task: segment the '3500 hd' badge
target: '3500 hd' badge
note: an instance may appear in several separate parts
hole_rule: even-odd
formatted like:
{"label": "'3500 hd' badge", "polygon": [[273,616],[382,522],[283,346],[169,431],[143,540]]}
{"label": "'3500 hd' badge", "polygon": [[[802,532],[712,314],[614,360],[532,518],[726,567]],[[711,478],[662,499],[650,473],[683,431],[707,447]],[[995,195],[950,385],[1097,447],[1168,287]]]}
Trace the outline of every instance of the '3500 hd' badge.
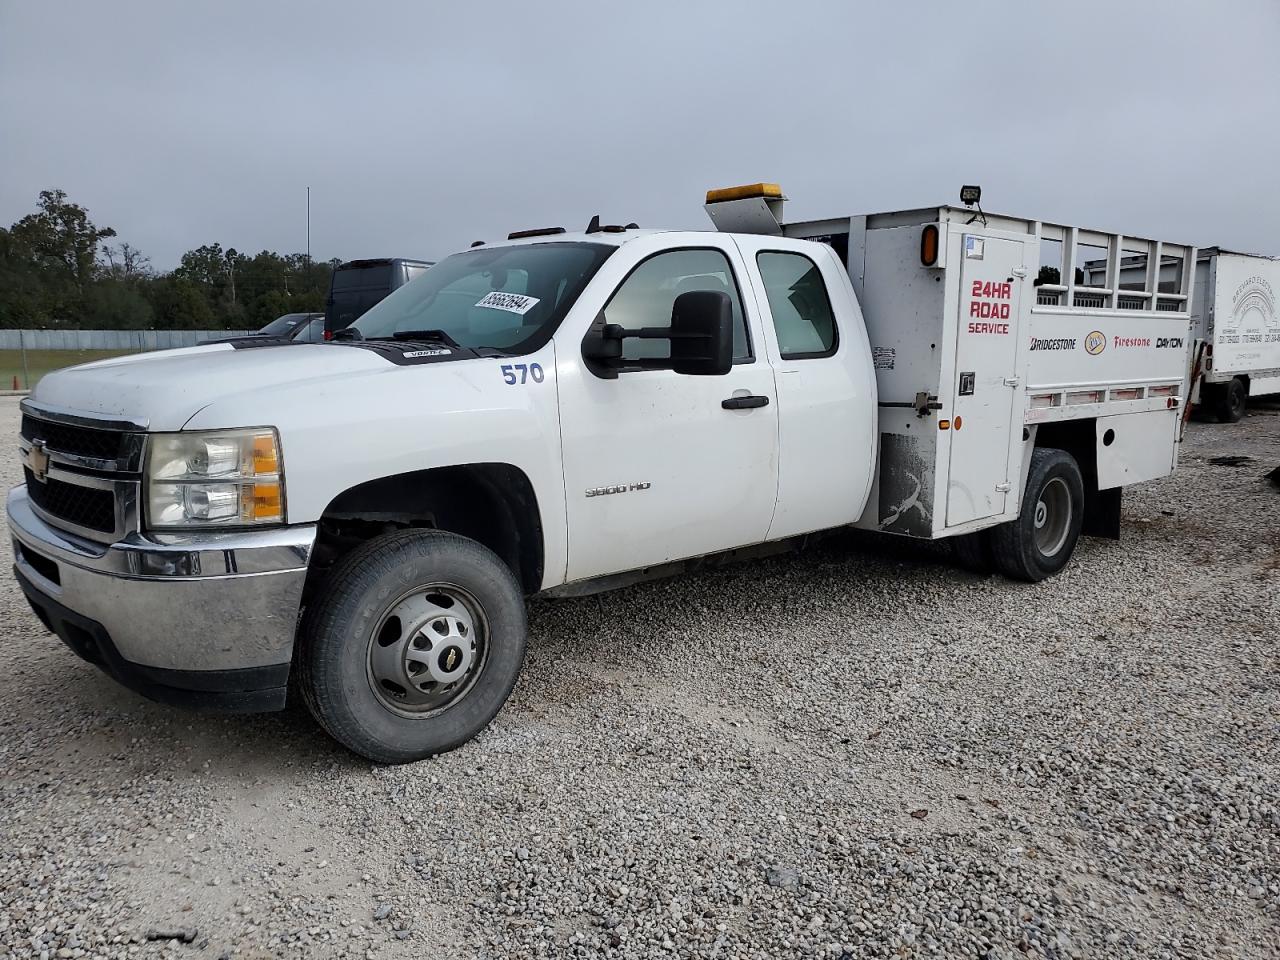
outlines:
{"label": "'3500 hd' badge", "polygon": [[651,482],[633,482],[635,483],[605,486],[587,489],[585,493],[587,498],[616,494],[638,491],[648,490],[651,486]]}

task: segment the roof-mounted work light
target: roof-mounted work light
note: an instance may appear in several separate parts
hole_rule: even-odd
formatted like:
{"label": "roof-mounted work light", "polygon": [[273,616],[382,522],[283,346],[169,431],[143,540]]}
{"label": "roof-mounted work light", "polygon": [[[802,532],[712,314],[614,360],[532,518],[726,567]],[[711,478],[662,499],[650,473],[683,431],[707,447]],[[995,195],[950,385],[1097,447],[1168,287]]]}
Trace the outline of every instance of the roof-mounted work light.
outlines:
{"label": "roof-mounted work light", "polygon": [[967,206],[976,207],[976,211],[966,223],[970,225],[977,220],[981,220],[983,226],[987,226],[987,221],[982,211],[980,203],[981,193],[981,187],[977,185],[964,185],[961,189],[960,196],[961,202]]}

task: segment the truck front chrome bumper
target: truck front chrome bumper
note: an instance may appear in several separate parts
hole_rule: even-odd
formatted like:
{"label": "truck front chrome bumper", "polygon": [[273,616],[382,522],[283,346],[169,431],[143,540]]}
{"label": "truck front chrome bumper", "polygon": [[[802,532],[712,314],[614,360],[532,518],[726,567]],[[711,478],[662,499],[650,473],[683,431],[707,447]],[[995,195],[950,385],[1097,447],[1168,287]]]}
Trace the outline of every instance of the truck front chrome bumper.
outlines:
{"label": "truck front chrome bumper", "polygon": [[39,618],[73,649],[129,687],[157,700],[213,709],[258,710],[282,708],[307,568],[316,533],[315,524],[256,531],[146,536],[135,533],[110,546],[85,540],[50,526],[33,511],[24,485],[11,490],[7,502],[8,523],[14,541],[15,573]]}

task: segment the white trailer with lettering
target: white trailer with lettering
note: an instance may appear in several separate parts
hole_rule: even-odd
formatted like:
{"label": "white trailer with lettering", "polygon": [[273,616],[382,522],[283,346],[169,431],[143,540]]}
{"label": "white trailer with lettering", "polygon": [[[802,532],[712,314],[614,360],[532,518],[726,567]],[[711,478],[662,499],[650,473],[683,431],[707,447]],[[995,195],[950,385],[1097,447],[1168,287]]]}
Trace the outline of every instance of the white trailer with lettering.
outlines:
{"label": "white trailer with lettering", "polygon": [[1280,291],[1280,258],[1243,254],[1214,247],[1200,250],[1195,277],[1196,291],[1193,324],[1194,336],[1206,345],[1198,385],[1198,403],[1225,422],[1235,422],[1243,418],[1249,397],[1280,394],[1280,310],[1276,299]]}

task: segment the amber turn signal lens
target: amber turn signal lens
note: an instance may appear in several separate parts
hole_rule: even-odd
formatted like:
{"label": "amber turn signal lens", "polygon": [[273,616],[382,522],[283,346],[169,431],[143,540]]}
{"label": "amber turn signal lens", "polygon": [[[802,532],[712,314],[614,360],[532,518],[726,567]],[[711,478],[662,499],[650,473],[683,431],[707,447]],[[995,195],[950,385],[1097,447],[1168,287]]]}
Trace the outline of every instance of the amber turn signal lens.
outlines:
{"label": "amber turn signal lens", "polygon": [[939,249],[939,227],[935,224],[926,224],[923,229],[921,236],[920,255],[922,264],[926,266],[932,266],[937,262]]}
{"label": "amber turn signal lens", "polygon": [[248,519],[260,521],[269,520],[283,520],[281,488],[279,482],[264,482],[260,481],[245,489],[252,491],[252,515]]}
{"label": "amber turn signal lens", "polygon": [[279,473],[278,451],[273,433],[254,435],[252,448],[253,464],[253,471],[254,475],[273,474]]}

